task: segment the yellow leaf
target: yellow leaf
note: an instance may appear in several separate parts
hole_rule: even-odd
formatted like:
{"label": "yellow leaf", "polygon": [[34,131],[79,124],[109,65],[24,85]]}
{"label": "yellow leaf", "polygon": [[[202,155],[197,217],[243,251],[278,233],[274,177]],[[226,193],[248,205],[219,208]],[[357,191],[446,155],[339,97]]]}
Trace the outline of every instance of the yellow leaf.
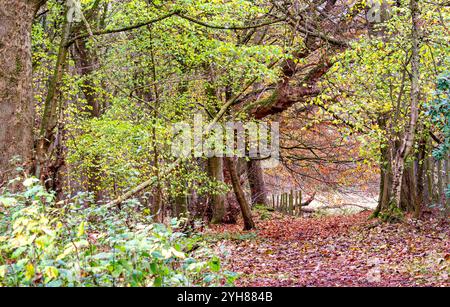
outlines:
{"label": "yellow leaf", "polygon": [[6,276],[7,268],[7,266],[6,265],[2,265],[1,267],[0,265],[0,277],[3,278]]}
{"label": "yellow leaf", "polygon": [[185,258],[185,254],[182,252],[178,251],[174,248],[171,248],[171,253],[172,251],[173,255],[179,258],[183,259]]}
{"label": "yellow leaf", "polygon": [[81,222],[78,228],[78,232],[77,237],[81,237],[84,233],[85,229],[85,222],[83,222],[85,221]]}
{"label": "yellow leaf", "polygon": [[34,277],[35,273],[35,269],[33,265],[34,264],[28,263],[26,266],[25,276],[26,280],[30,280]]}
{"label": "yellow leaf", "polygon": [[54,278],[58,277],[59,273],[59,272],[56,267],[52,266],[50,266],[45,268],[45,276],[50,280],[54,279]]}

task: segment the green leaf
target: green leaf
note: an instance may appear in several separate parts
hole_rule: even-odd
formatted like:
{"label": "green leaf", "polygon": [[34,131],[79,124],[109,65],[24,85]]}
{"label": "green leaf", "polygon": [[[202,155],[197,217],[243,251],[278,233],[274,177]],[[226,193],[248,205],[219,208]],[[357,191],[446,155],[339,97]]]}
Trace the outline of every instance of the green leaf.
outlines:
{"label": "green leaf", "polygon": [[161,277],[157,277],[154,279],[153,286],[157,287],[161,287],[162,285],[162,279]]}
{"label": "green leaf", "polygon": [[213,257],[208,263],[211,270],[211,271],[216,272],[218,272],[220,269],[220,259],[217,257]]}

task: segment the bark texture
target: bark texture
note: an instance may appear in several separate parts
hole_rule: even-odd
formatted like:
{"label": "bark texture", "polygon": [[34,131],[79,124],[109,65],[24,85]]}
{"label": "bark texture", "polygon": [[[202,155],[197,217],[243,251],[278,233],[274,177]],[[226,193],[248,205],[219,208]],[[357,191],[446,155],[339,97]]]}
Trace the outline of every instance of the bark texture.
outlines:
{"label": "bark texture", "polygon": [[252,205],[256,204],[267,205],[267,193],[265,185],[264,176],[263,171],[261,165],[261,161],[257,160],[252,160],[247,161],[247,172],[249,184],[250,185]]}
{"label": "bark texture", "polygon": [[88,106],[87,110],[90,114],[92,118],[96,118],[100,116],[101,110],[100,98],[95,89],[96,86],[94,82],[92,74],[94,73],[98,66],[98,58],[95,53],[87,47],[87,41],[84,39],[80,39],[75,41],[73,49],[73,56],[76,67],[78,72],[83,78],[81,89],[84,95]]}
{"label": "bark texture", "polygon": [[[211,196],[212,200],[212,214],[211,223],[215,224],[223,221],[225,214],[225,195],[221,194],[215,194]],[[223,157],[212,157],[208,159],[208,166],[210,177],[214,180],[218,182],[224,182],[223,166]]]}
{"label": "bark texture", "polygon": [[256,228],[256,227],[251,214],[251,210],[241,186],[239,178],[236,167],[236,162],[234,158],[225,158],[227,168],[229,172],[234,192],[242,212],[244,223],[244,230],[248,230]]}
{"label": "bark texture", "polygon": [[10,162],[14,157],[19,156],[29,172],[31,170],[33,153],[33,134],[34,112],[32,89],[31,33],[31,28],[35,12],[44,1],[8,0],[1,0],[0,5],[0,181],[6,180],[13,175],[14,168]]}
{"label": "bark texture", "polygon": [[58,113],[60,90],[60,86],[61,84],[68,52],[68,42],[72,27],[72,23],[66,20],[63,25],[63,35],[60,44],[56,64],[54,68],[53,75],[49,82],[49,84],[46,99],[44,105],[44,109],[40,127],[39,137],[36,143],[36,175],[44,183],[52,175],[50,171],[51,167],[50,158],[51,160],[51,154],[49,151],[51,144],[55,142],[55,129],[58,123]]}
{"label": "bark texture", "polygon": [[[396,153],[393,165],[392,197],[390,203],[390,209],[401,207],[401,198],[402,182],[406,159],[410,153],[414,140],[418,116],[418,101],[420,88],[419,87],[419,67],[420,63],[419,46],[419,35],[418,31],[419,25],[419,9],[417,0],[411,0],[410,3],[412,30],[412,46],[411,69],[411,88],[410,99],[411,103],[410,108],[410,121],[402,140],[401,144]],[[393,215],[392,218],[396,219]]]}

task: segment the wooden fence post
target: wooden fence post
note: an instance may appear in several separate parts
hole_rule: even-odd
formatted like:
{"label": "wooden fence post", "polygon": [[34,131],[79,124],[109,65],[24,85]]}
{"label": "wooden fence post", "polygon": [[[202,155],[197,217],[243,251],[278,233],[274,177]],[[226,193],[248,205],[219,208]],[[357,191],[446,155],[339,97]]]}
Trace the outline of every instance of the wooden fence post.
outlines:
{"label": "wooden fence post", "polygon": [[302,216],[302,194],[301,189],[298,193],[298,216]]}
{"label": "wooden fence post", "polygon": [[285,194],[285,208],[284,212],[287,213],[289,212],[289,194],[287,191]]}
{"label": "wooden fence post", "polygon": [[289,196],[289,214],[292,215],[293,215],[294,209],[294,192],[291,188]]}

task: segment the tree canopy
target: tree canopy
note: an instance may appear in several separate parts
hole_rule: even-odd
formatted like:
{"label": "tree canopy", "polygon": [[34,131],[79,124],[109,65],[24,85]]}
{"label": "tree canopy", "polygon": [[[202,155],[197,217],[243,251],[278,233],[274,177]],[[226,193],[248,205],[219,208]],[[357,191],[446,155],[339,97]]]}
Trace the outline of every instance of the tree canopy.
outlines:
{"label": "tree canopy", "polygon": [[[385,0],[169,0],[2,0],[0,7],[0,286],[151,286],[232,285],[238,280],[239,261],[232,263],[211,246],[216,242],[234,240],[220,237],[223,229],[243,228],[238,240],[255,240],[262,246],[259,235],[271,242],[267,252],[298,243],[289,233],[294,230],[310,235],[336,234],[339,241],[356,240],[354,232],[345,236],[350,225],[390,234],[389,222],[396,225],[401,239],[415,223],[424,223],[424,232],[437,228],[448,241],[448,219],[450,199],[450,88],[449,1]],[[423,244],[436,247],[436,256],[448,264],[448,250],[431,240]],[[440,269],[427,269],[434,272],[423,284],[443,285]],[[377,245],[378,237],[371,233],[369,246]],[[369,257],[370,251],[362,249],[360,257]],[[321,222],[320,215],[333,215]],[[359,273],[349,268],[350,275]]]}

